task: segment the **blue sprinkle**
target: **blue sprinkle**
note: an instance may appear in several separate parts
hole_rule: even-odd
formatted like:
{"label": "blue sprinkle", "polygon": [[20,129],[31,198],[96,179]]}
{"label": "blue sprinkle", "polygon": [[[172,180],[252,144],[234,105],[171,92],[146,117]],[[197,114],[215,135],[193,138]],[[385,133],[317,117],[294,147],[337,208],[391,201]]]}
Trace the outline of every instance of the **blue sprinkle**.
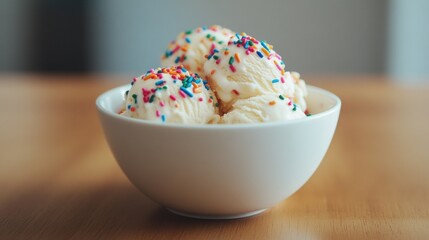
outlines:
{"label": "blue sprinkle", "polygon": [[273,78],[272,83],[278,83],[279,81],[279,79],[274,79]]}
{"label": "blue sprinkle", "polygon": [[183,72],[187,72],[186,68],[183,67],[181,68]]}
{"label": "blue sprinkle", "polygon": [[176,65],[178,62],[179,64],[180,59],[179,55],[175,60]]}
{"label": "blue sprinkle", "polygon": [[212,58],[213,54],[209,54],[211,55],[208,55],[207,60],[210,60]]}
{"label": "blue sprinkle", "polygon": [[261,45],[267,50],[270,52],[270,50],[267,46],[264,41],[261,41]]}
{"label": "blue sprinkle", "polygon": [[218,53],[220,51],[218,49],[214,49],[213,51],[214,53]]}
{"label": "blue sprinkle", "polygon": [[248,49],[250,42],[251,41],[247,41],[245,45],[244,46],[245,49]]}
{"label": "blue sprinkle", "polygon": [[186,36],[185,40],[187,43],[191,43],[191,40],[187,37]]}
{"label": "blue sprinkle", "polygon": [[131,107],[131,105],[128,105],[127,108],[130,109]]}
{"label": "blue sprinkle", "polygon": [[201,78],[197,78],[199,79],[195,79],[194,82],[198,84],[201,82]]}
{"label": "blue sprinkle", "polygon": [[263,58],[263,54],[259,51],[256,52],[259,57],[262,58]]}
{"label": "blue sprinkle", "polygon": [[177,81],[178,80],[173,80],[174,85]]}
{"label": "blue sprinkle", "polygon": [[209,86],[205,84],[204,83],[204,88],[205,86],[206,90],[210,90]]}
{"label": "blue sprinkle", "polygon": [[156,82],[155,81],[155,85],[159,86],[165,83],[165,81],[164,80],[160,80]]}
{"label": "blue sprinkle", "polygon": [[240,40],[240,38],[239,34],[236,33],[235,35],[238,40]]}
{"label": "blue sprinkle", "polygon": [[184,93],[190,97],[193,97],[193,94],[187,89],[183,87],[180,87],[180,88]]}
{"label": "blue sprinkle", "polygon": [[166,116],[164,114],[161,116],[162,122],[164,122],[166,121]]}

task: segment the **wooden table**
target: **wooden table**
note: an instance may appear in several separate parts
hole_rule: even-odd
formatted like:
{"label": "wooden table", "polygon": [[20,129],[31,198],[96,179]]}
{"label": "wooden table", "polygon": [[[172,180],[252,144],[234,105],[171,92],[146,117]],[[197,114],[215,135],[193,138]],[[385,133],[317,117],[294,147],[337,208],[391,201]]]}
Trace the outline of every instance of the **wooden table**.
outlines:
{"label": "wooden table", "polygon": [[391,83],[383,77],[365,76],[308,77],[310,83],[337,93],[344,102],[338,127],[331,146],[319,169],[304,187],[292,196],[262,215],[246,219],[223,221],[194,220],[173,215],[151,201],[135,189],[120,171],[103,137],[94,106],[96,96],[114,86],[128,82],[128,78],[95,76],[27,76],[1,75],[0,83],[0,239],[286,239],[429,239],[429,85],[398,86]]}

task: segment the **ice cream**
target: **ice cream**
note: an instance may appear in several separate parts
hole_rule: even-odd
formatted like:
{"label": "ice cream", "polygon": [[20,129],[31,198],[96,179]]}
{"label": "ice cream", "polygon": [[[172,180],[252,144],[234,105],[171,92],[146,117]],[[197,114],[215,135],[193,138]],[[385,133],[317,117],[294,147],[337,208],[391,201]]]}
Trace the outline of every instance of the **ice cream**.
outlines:
{"label": "ice cream", "polygon": [[126,94],[124,110],[122,114],[129,117],[160,122],[194,124],[216,123],[219,119],[217,101],[209,87],[206,81],[186,69],[182,66],[173,66],[175,67],[152,69],[142,76],[133,79],[131,88]]}
{"label": "ice cream", "polygon": [[235,34],[229,41],[227,46],[216,53],[211,54],[204,66],[204,70],[209,83],[214,90],[224,112],[228,112],[234,103],[238,100],[266,94],[281,94],[289,97],[293,97],[295,90],[294,78],[289,73],[284,70],[285,65],[280,56],[273,49],[271,45],[263,41],[259,41],[252,37],[244,34],[242,35]]}
{"label": "ice cream", "polygon": [[304,80],[302,79],[301,78],[299,73],[297,72],[291,72],[291,76],[293,77],[295,85],[295,90],[293,98],[294,103],[295,103],[300,106],[301,109],[306,112],[307,110],[306,98],[308,94],[306,84]]}
{"label": "ice cream", "polygon": [[210,27],[199,27],[195,29],[180,33],[176,39],[169,44],[165,53],[161,58],[161,66],[168,67],[181,64],[187,69],[204,77],[203,67],[208,55],[213,54],[218,49],[223,48],[234,33],[230,30],[217,25],[214,25]]}
{"label": "ice cream", "polygon": [[228,124],[246,123],[267,122],[304,118],[306,116],[299,106],[294,103],[291,99],[284,96],[285,95],[265,94],[245,99],[239,99],[233,104],[230,111],[222,116],[221,123]]}

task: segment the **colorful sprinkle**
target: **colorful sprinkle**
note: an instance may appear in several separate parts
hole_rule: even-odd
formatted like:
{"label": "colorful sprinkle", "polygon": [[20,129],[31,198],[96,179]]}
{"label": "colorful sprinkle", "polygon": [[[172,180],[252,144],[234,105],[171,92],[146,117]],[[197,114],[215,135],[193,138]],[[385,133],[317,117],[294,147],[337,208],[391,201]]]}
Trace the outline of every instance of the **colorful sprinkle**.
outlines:
{"label": "colorful sprinkle", "polygon": [[232,92],[233,93],[237,95],[240,95],[238,91],[235,89],[233,89]]}
{"label": "colorful sprinkle", "polygon": [[272,83],[278,83],[279,81],[279,79],[274,79],[273,78]]}
{"label": "colorful sprinkle", "polygon": [[164,114],[161,116],[162,122],[164,122],[166,121],[166,116]]}
{"label": "colorful sprinkle", "polygon": [[236,72],[236,68],[232,65],[229,65],[230,68],[232,72]]}
{"label": "colorful sprinkle", "polygon": [[180,90],[184,92],[184,93],[190,97],[193,97],[193,94],[187,89],[183,87],[180,87]]}
{"label": "colorful sprinkle", "polygon": [[232,65],[234,61],[234,57],[231,56],[228,63],[231,65],[231,63]]}
{"label": "colorful sprinkle", "polygon": [[236,54],[235,52],[234,56],[236,61],[239,63],[241,62],[241,60],[237,52]]}
{"label": "colorful sprinkle", "polygon": [[279,97],[282,101],[283,100],[285,99],[283,95],[279,95]]}
{"label": "colorful sprinkle", "polygon": [[263,54],[261,52],[257,51],[257,55],[261,58],[263,58]]}
{"label": "colorful sprinkle", "polygon": [[297,109],[297,105],[295,104],[293,104],[293,109],[291,110],[296,111]]}
{"label": "colorful sprinkle", "polygon": [[156,116],[159,117],[161,116],[159,115],[161,115],[159,110],[156,110]]}
{"label": "colorful sprinkle", "polygon": [[137,94],[133,94],[132,97],[134,100],[135,104],[137,104]]}
{"label": "colorful sprinkle", "polygon": [[176,101],[177,100],[175,96],[173,95],[171,95],[169,96],[172,101]]}
{"label": "colorful sprinkle", "polygon": [[275,105],[276,103],[276,101],[270,101],[269,104],[271,106]]}

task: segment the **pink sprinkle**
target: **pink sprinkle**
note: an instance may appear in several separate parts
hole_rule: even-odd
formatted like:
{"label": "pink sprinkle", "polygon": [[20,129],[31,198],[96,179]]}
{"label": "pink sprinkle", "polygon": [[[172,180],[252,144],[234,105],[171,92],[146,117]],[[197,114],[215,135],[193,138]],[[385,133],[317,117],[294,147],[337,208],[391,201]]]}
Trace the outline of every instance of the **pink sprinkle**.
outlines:
{"label": "pink sprinkle", "polygon": [[248,51],[247,49],[245,52],[246,55],[249,55],[250,53],[249,49]]}
{"label": "pink sprinkle", "polygon": [[133,80],[133,82],[136,82],[137,81],[137,77],[134,77]]}
{"label": "pink sprinkle", "polygon": [[282,83],[285,83],[285,80],[283,76],[280,78]]}
{"label": "pink sprinkle", "polygon": [[180,49],[180,46],[178,45],[172,50],[172,54],[173,54]]}
{"label": "pink sprinkle", "polygon": [[177,79],[177,76],[175,75],[170,76],[174,79]]}
{"label": "pink sprinkle", "polygon": [[271,53],[268,57],[268,58],[266,59],[271,60],[274,55],[274,54]]}
{"label": "pink sprinkle", "polygon": [[162,79],[163,77],[164,76],[160,73],[157,74],[158,78]]}
{"label": "pink sprinkle", "polygon": [[221,59],[220,58],[216,60],[215,63],[218,64],[220,63]]}
{"label": "pink sprinkle", "polygon": [[150,91],[144,88],[142,88],[142,92],[144,96],[147,96],[150,92]]}
{"label": "pink sprinkle", "polygon": [[182,70],[179,68],[177,68],[176,71],[178,73],[182,73]]}
{"label": "pink sprinkle", "polygon": [[255,52],[255,50],[252,46],[252,48],[249,48],[250,53],[251,52]]}
{"label": "pink sprinkle", "polygon": [[151,89],[151,92],[154,93],[156,92],[156,89]]}
{"label": "pink sprinkle", "polygon": [[235,46],[240,47],[241,47],[241,44],[240,43]]}
{"label": "pink sprinkle", "polygon": [[289,102],[288,105],[291,106],[292,104],[292,102],[289,98]]}
{"label": "pink sprinkle", "polygon": [[282,72],[282,69],[277,63],[276,66],[280,72],[281,70]]}
{"label": "pink sprinkle", "polygon": [[186,98],[186,94],[181,90],[179,90],[179,94],[183,97],[181,98]]}
{"label": "pink sprinkle", "polygon": [[145,96],[144,95],[143,100],[145,103],[149,102],[149,97],[148,96]]}
{"label": "pink sprinkle", "polygon": [[236,68],[232,65],[229,65],[232,72],[236,72]]}
{"label": "pink sprinkle", "polygon": [[201,103],[203,100],[203,98],[201,97],[198,99]]}
{"label": "pink sprinkle", "polygon": [[275,54],[278,59],[281,60],[283,58],[278,54],[277,53]]}
{"label": "pink sprinkle", "polygon": [[176,101],[176,97],[174,95],[170,95],[170,99],[174,101]]}
{"label": "pink sprinkle", "polygon": [[159,115],[161,115],[159,110],[156,110],[156,116],[159,117],[161,116]]}
{"label": "pink sprinkle", "polygon": [[159,103],[161,107],[164,107],[165,106],[164,102],[160,101],[160,103]]}

